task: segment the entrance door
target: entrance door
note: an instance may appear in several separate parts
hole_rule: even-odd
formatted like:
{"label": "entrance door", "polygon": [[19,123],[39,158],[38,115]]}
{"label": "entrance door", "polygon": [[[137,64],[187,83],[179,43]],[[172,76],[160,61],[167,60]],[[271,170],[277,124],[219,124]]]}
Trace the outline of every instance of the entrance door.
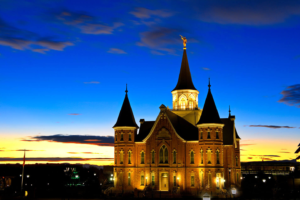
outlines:
{"label": "entrance door", "polygon": [[169,191],[169,186],[168,173],[162,173],[160,178],[161,180],[160,179],[161,187],[161,191]]}

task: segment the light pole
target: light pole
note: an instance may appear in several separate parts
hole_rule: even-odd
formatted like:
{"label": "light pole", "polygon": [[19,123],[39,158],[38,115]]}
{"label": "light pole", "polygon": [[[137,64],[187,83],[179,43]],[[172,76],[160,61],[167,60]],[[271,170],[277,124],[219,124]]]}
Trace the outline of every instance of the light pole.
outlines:
{"label": "light pole", "polygon": [[230,174],[231,172],[231,168],[229,168],[229,187],[231,187],[231,178]]}

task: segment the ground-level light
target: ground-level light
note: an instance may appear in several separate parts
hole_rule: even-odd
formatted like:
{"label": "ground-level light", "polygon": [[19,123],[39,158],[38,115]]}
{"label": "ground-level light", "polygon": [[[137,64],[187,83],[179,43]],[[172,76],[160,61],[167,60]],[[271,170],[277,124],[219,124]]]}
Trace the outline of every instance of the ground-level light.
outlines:
{"label": "ground-level light", "polygon": [[238,192],[237,191],[234,187],[232,190],[232,194],[234,195]]}
{"label": "ground-level light", "polygon": [[257,178],[257,176],[254,177]]}
{"label": "ground-level light", "polygon": [[267,177],[270,179],[271,179],[271,177]]}
{"label": "ground-level light", "polygon": [[266,181],[266,179],[261,180],[265,183]]}
{"label": "ground-level light", "polygon": [[203,196],[203,200],[211,200],[211,196],[210,198],[209,194],[205,193]]}

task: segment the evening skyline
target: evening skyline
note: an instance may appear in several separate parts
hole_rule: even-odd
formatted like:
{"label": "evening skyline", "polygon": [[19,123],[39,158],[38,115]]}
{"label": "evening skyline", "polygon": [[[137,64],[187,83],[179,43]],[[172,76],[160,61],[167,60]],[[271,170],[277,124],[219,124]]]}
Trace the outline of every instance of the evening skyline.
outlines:
{"label": "evening skyline", "polygon": [[0,139],[0,163],[21,163],[23,154],[22,149],[26,149],[28,163],[44,162],[59,162],[101,164],[113,164],[113,149],[114,133],[112,126],[116,123],[125,95],[125,87],[128,83],[128,96],[137,124],[140,119],[155,120],[161,103],[172,108],[172,91],[177,83],[182,56],[182,42],[179,34],[187,37],[187,55],[194,85],[199,92],[199,108],[203,108],[208,89],[208,78],[211,78],[211,90],[221,118],[227,117],[229,105],[236,118],[236,125],[241,141],[241,161],[261,161],[263,156],[266,160],[286,160],[295,159],[294,152],[300,141],[300,99],[299,66],[300,58],[299,37],[300,1],[245,1],[128,1],[124,2],[120,1],[89,1],[85,4],[81,1],[11,1],[1,0],[0,5]]}

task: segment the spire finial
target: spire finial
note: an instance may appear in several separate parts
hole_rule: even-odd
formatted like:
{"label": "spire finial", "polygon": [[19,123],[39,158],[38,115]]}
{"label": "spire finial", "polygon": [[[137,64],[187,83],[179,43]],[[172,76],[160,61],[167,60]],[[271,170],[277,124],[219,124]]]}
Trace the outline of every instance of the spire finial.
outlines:
{"label": "spire finial", "polygon": [[186,50],[186,45],[187,41],[186,37],[184,37],[181,35],[180,34],[182,41],[183,39],[183,44],[184,48],[182,49]]}
{"label": "spire finial", "polygon": [[209,90],[211,86],[210,81],[210,77],[209,79],[209,86],[208,84]]}
{"label": "spire finial", "polygon": [[231,115],[230,104],[229,107],[229,118]]}
{"label": "spire finial", "polygon": [[128,92],[127,87],[127,83],[126,86],[126,90],[125,91],[127,95]]}

